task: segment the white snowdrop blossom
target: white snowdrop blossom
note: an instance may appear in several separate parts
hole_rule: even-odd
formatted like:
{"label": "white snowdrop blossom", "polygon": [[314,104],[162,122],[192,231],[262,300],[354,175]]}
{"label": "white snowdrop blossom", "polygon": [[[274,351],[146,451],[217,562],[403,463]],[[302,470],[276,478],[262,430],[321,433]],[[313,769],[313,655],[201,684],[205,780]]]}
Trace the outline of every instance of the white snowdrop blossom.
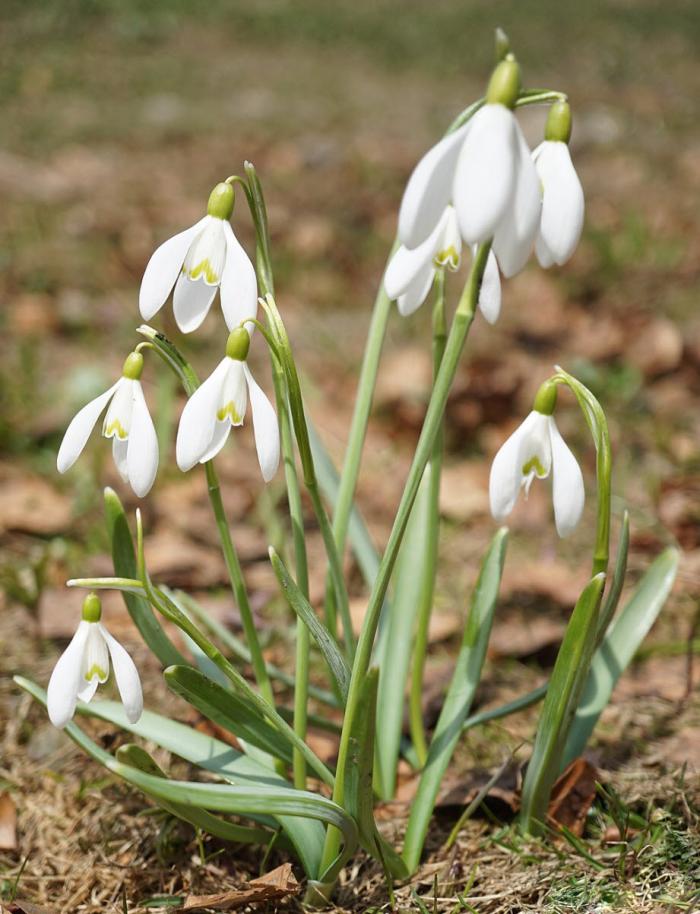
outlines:
{"label": "white snowdrop blossom", "polygon": [[571,117],[569,105],[565,102],[557,102],[552,106],[548,118],[544,141],[533,151],[533,160],[542,188],[542,208],[540,224],[535,247],[540,265],[546,268],[554,264],[562,265],[571,257],[579,241],[583,224],[585,207],[583,189],[572,162],[568,144],[571,128]]}
{"label": "white snowdrop blossom", "polygon": [[519,92],[520,83],[518,64],[511,58],[501,62],[495,69],[490,82],[485,105],[463,126],[436,144],[417,165],[406,187],[399,215],[399,240],[410,249],[417,248],[431,235],[448,204],[454,205],[462,238],[469,246],[493,240],[493,250],[501,270],[509,278],[522,269],[531,253],[539,225],[541,206],[539,182],[529,149],[512,110]]}
{"label": "white snowdrop blossom", "polygon": [[132,352],[125,361],[122,376],[113,386],[84,406],[74,417],[64,435],[57,457],[57,468],[60,473],[65,473],[75,462],[82,452],[99,417],[108,405],[102,429],[102,436],[112,438],[114,462],[122,479],[130,484],[137,497],[144,497],[150,490],[155,479],[159,458],[159,451],[156,433],[144,396],[140,380],[143,366],[143,356],[138,352]]}
{"label": "white snowdrop blossom", "polygon": [[551,473],[554,511],[556,527],[561,538],[569,535],[577,525],[582,514],[585,498],[583,478],[577,461],[561,436],[552,413],[556,396],[556,387],[543,385],[543,396],[536,398],[535,407],[522,423],[506,441],[495,456],[490,472],[489,491],[491,514],[500,522],[512,511],[522,487],[527,495],[533,479],[546,479]]}
{"label": "white snowdrop blossom", "polygon": [[224,447],[232,427],[242,425],[249,397],[257,455],[263,477],[267,483],[275,474],[279,465],[280,446],[278,422],[274,408],[265,394],[255,381],[246,362],[251,337],[245,328],[237,328],[230,333],[227,343],[225,356],[214,371],[190,397],[183,411],[178,428],[176,447],[176,460],[181,471],[188,471],[197,463],[209,461]]}
{"label": "white snowdrop blossom", "polygon": [[233,233],[229,220],[233,212],[234,192],[231,184],[219,183],[210,194],[206,216],[194,225],[161,244],[151,256],[142,280],[139,296],[139,309],[144,320],[150,320],[164,304],[174,286],[173,305],[175,319],[181,331],[187,333],[195,330],[203,323],[219,288],[223,313],[229,330],[237,327],[246,319],[254,319],[257,314],[257,281],[253,264]]}
{"label": "white snowdrop blossom", "polygon": [[[390,299],[396,300],[399,312],[404,316],[412,314],[425,300],[430,290],[437,268],[444,266],[454,272],[460,268],[462,243],[454,207],[448,205],[432,233],[417,247],[412,249],[402,244],[394,253],[387,268],[384,279],[385,290]],[[501,295],[500,278],[495,257],[491,251],[488,257],[479,297],[479,306],[487,321],[494,323],[500,312]]]}
{"label": "white snowdrop blossom", "polygon": [[78,699],[88,703],[93,697],[99,684],[105,683],[108,679],[111,660],[119,693],[129,722],[134,723],[140,718],[143,708],[142,690],[139,675],[135,665],[128,653],[107,630],[101,621],[101,606],[99,598],[94,594],[89,594],[84,601],[82,617],[75,634],[54,668],[47,689],[47,706],[50,720],[56,727],[63,728],[72,719]]}

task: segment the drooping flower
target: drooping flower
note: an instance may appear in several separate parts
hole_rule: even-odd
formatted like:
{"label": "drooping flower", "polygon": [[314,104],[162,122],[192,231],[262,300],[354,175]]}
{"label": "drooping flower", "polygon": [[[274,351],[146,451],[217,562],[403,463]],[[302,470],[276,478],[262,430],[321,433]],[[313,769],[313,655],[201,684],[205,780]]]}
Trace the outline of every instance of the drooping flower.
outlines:
{"label": "drooping flower", "polygon": [[74,417],[65,433],[57,457],[57,468],[60,473],[66,472],[81,454],[100,415],[109,403],[102,430],[102,436],[113,439],[113,457],[122,479],[130,484],[137,497],[144,497],[151,489],[157,472],[159,453],[156,432],[146,404],[140,380],[143,367],[143,356],[138,352],[132,352],[125,361],[122,376],[113,386],[84,406]]}
{"label": "drooping flower", "polygon": [[[434,230],[423,243],[412,249],[403,244],[396,250],[386,270],[384,284],[388,296],[397,302],[398,311],[404,316],[412,314],[425,300],[430,290],[437,268],[444,265],[453,272],[460,268],[462,241],[454,208],[448,205]],[[500,312],[501,295],[499,274],[495,256],[490,251],[479,295],[479,307],[488,321],[494,323]]]}
{"label": "drooping flower", "polygon": [[568,143],[571,131],[571,112],[567,102],[561,101],[551,106],[545,131],[545,140],[533,151],[533,158],[542,189],[542,209],[539,229],[535,246],[539,263],[546,268],[553,264],[562,265],[571,257],[579,241],[583,224],[585,204],[583,190],[571,159]]}
{"label": "drooping flower", "polygon": [[47,689],[47,706],[50,720],[56,727],[63,728],[72,719],[78,699],[88,703],[93,697],[99,684],[105,683],[109,675],[110,659],[113,666],[117,685],[127,718],[131,723],[135,723],[141,715],[143,708],[142,690],[139,675],[135,665],[128,653],[107,630],[101,621],[101,603],[96,594],[89,594],[83,603],[82,617],[75,634],[54,668]]}
{"label": "drooping flower", "polygon": [[541,204],[538,179],[528,147],[512,110],[520,89],[519,67],[510,55],[496,67],[490,81],[485,104],[465,125],[436,144],[417,165],[406,187],[399,216],[399,240],[408,247],[415,248],[431,235],[448,204],[453,203],[463,241],[469,245],[480,244],[493,239],[493,249],[502,272],[510,278],[523,268],[530,254],[538,228]]}
{"label": "drooping flower", "polygon": [[279,429],[275,410],[265,394],[255,381],[246,362],[251,337],[245,328],[236,328],[229,334],[225,356],[211,375],[192,395],[185,406],[179,423],[176,445],[176,459],[181,470],[187,471],[195,465],[212,459],[226,443],[232,426],[242,426],[249,397],[257,454],[263,478],[268,481],[273,477],[278,467],[280,450]]}
{"label": "drooping flower", "polygon": [[584,507],[585,495],[582,474],[576,459],[562,438],[552,414],[556,403],[556,385],[546,381],[536,396],[533,410],[500,448],[492,464],[489,483],[491,514],[500,522],[512,511],[522,487],[527,495],[533,480],[547,478],[551,471],[554,512],[557,531],[561,537],[567,536],[578,524]]}
{"label": "drooping flower", "polygon": [[229,222],[234,207],[234,191],[231,184],[219,183],[210,194],[206,216],[194,225],[161,244],[151,256],[142,280],[139,297],[139,309],[144,320],[150,320],[164,304],[174,286],[173,304],[175,319],[181,331],[187,333],[196,330],[204,320],[219,288],[223,313],[229,330],[237,327],[247,318],[255,318],[257,313],[257,282],[254,268],[248,256],[236,238]]}

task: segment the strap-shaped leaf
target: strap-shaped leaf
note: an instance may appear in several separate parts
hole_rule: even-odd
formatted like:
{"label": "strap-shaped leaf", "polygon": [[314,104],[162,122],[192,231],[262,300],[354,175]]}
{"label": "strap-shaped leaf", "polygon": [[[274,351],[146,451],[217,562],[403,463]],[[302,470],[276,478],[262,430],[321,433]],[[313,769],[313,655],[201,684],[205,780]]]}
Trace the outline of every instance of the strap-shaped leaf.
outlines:
{"label": "strap-shaped leaf", "polygon": [[658,556],[644,575],[624,608],[613,622],[594,656],[591,666],[569,735],[561,764],[562,769],[572,760],[581,754],[603,710],[607,705],[618,680],[633,658],[664,605],[672,588],[677,573],[679,558],[678,550],[671,547]]}
{"label": "strap-shaped leaf", "polygon": [[[116,576],[127,578],[138,578],[134,543],[122,504],[116,492],[107,486],[104,492],[104,499],[106,522],[111,545],[113,562]],[[122,590],[122,595],[128,611],[145,642],[165,667],[174,664],[183,664],[187,661],[172,643],[162,628],[148,601],[144,597]]]}
{"label": "strap-shaped leaf", "polygon": [[581,594],[569,620],[550,680],[550,684],[540,717],[533,750],[524,781],[521,806],[521,827],[528,833],[539,833],[544,827],[547,806],[553,785],[560,771],[564,746],[581,694],[595,648],[600,606],[606,574],[600,573],[592,578]]}
{"label": "strap-shaped leaf", "polygon": [[273,569],[289,606],[307,627],[322,653],[338,687],[344,701],[347,697],[350,675],[350,669],[333,636],[318,617],[290,574],[274,548],[270,546],[269,555]]}
{"label": "strap-shaped leaf", "polygon": [[[159,805],[172,815],[183,820],[208,833],[229,841],[240,843],[267,844],[275,837],[275,833],[264,829],[238,825],[227,821],[205,810],[165,800],[158,800]],[[138,769],[142,772],[163,778],[167,776],[148,753],[141,747],[135,744],[126,744],[119,747],[116,753],[117,761]]]}
{"label": "strap-shaped leaf", "polygon": [[630,536],[629,519],[629,512],[625,510],[622,522],[615,566],[610,588],[603,601],[598,622],[598,644],[603,639],[617,608],[623,588],[626,575]]}
{"label": "strap-shaped leaf", "polygon": [[508,531],[503,527],[495,535],[483,560],[472,598],[461,647],[451,682],[428,752],[428,756],[412,806],[402,855],[411,873],[417,867],[442,779],[458,741],[480,679],[494,617],[505,557]]}
{"label": "strap-shaped leaf", "polygon": [[214,681],[198,670],[187,666],[172,666],[164,671],[164,677],[168,686],[206,717],[243,740],[284,761],[291,764],[292,754],[290,744],[275,727],[271,725],[247,699]]}

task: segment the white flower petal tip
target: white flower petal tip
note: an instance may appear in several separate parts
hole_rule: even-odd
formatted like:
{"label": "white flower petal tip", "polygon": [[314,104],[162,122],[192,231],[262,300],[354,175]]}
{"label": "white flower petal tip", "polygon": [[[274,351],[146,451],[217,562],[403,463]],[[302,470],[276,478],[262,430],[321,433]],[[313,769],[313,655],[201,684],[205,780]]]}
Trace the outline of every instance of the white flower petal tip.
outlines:
{"label": "white flower petal tip", "polygon": [[486,321],[490,324],[495,324],[500,314],[502,297],[500,275],[497,261],[493,251],[489,251],[480,289],[478,303],[479,308]]}
{"label": "white flower petal tip", "polygon": [[585,500],[583,478],[576,459],[561,437],[553,417],[533,410],[501,447],[493,461],[489,482],[489,496],[491,512],[495,520],[502,522],[514,508],[520,490],[524,487],[526,495],[534,478],[544,479],[552,473],[552,489],[556,528],[559,535],[564,538],[574,530],[581,518]]}
{"label": "white flower petal tip", "polygon": [[59,473],[65,473],[75,462],[82,452],[93,429],[99,417],[120,385],[120,380],[116,384],[81,408],[69,425],[64,435],[57,457],[57,468]]}
{"label": "white flower petal tip", "polygon": [[[255,269],[249,257],[238,241],[229,223],[224,222],[224,234],[226,245],[226,255],[220,290],[222,311],[229,331],[240,325],[245,321],[256,319],[258,306],[257,281]],[[250,333],[254,325],[250,323],[245,325]]]}
{"label": "white flower petal tip", "polygon": [[107,682],[110,657],[114,668],[116,681],[128,720],[133,724],[140,717],[143,707],[142,689],[137,669],[128,653],[109,633],[100,622],[90,622],[83,619],[78,626],[76,633],[54,668],[47,689],[47,707],[50,720],[58,728],[64,728],[72,718],[78,699],[88,703],[93,697],[99,684]]}
{"label": "white flower petal tip", "polygon": [[542,266],[562,265],[573,255],[580,238],[584,220],[585,204],[582,186],[573,165],[568,145],[560,141],[545,141],[538,147],[535,168],[542,187],[542,210],[537,243],[537,255]]}
{"label": "white flower petal tip", "polygon": [[144,320],[149,321],[165,303],[180,273],[189,249],[198,232],[203,228],[209,219],[208,215],[189,228],[179,233],[162,243],[151,256],[142,279],[139,295],[139,310]]}
{"label": "white flower petal tip", "polygon": [[250,398],[256,448],[262,475],[265,482],[269,482],[275,475],[279,466],[280,450],[280,443],[278,419],[275,411],[266,395],[255,381],[247,365],[243,365]]}

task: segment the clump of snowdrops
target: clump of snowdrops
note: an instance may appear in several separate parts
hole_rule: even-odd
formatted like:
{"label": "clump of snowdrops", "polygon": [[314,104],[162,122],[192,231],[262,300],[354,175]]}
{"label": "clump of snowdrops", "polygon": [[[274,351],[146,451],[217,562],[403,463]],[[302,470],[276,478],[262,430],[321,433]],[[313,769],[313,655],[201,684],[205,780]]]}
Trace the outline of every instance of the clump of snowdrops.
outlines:
{"label": "clump of snowdrops", "polygon": [[[565,264],[577,247],[584,220],[584,194],[569,153],[572,118],[568,97],[559,91],[522,88],[519,65],[500,32],[496,63],[484,97],[468,106],[414,168],[399,208],[397,237],[374,305],[343,466],[338,473],[306,416],[301,384],[274,285],[269,233],[262,186],[253,164],[214,187],[202,219],[160,244],[145,268],[138,301],[142,320],[151,321],[171,297],[176,323],[184,335],[197,331],[218,296],[227,331],[221,333],[220,360],[201,384],[180,348],[147,323],[137,328],[139,339],[113,386],[81,409],[67,428],[57,458],[59,472],[66,473],[79,457],[100,417],[120,476],[139,498],[146,498],[158,473],[158,441],[141,384],[142,370],[174,372],[188,397],[177,429],[176,460],[182,472],[202,472],[245,637],[237,640],[186,593],[153,583],[148,572],[148,543],[139,511],[131,523],[115,491],[105,489],[105,508],[114,561],[114,577],[70,580],[68,586],[88,589],[74,637],[56,665],[46,690],[19,676],[17,682],[47,707],[51,721],[108,770],[144,792],[169,812],[229,842],[281,847],[295,855],[306,873],[308,904],[328,902],[342,868],[360,848],[381,863],[389,885],[409,877],[419,864],[442,778],[465,730],[543,701],[522,790],[520,828],[531,834],[545,830],[549,795],[558,776],[583,750],[615,684],[661,609],[674,579],[678,554],[670,549],[656,559],[625,606],[617,612],[626,570],[629,530],[627,513],[618,518],[617,554],[611,562],[611,451],[604,411],[592,392],[561,367],[542,380],[528,416],[500,448],[491,467],[489,498],[495,521],[505,522],[524,488],[550,477],[555,527],[562,538],[577,528],[589,492],[596,518],[590,577],[571,614],[549,683],[505,706],[470,716],[497,608],[509,530],[501,526],[487,545],[467,603],[462,642],[436,726],[428,733],[422,711],[423,677],[439,552],[439,491],[446,403],[474,320],[497,321],[501,307],[501,280],[519,273],[534,254],[542,268]],[[423,304],[432,308],[434,377],[425,418],[388,541],[377,551],[353,502],[383,341],[394,301],[405,320]],[[232,532],[225,516],[214,460],[232,435],[244,434],[250,417],[263,484],[275,477],[282,456],[289,519],[283,555],[270,548],[270,562],[297,628],[291,675],[265,662]],[[98,590],[118,589],[143,639],[162,665],[166,684],[200,713],[235,736],[239,749],[145,707],[135,662],[104,625]],[[381,837],[373,815],[374,801],[394,796],[400,756],[420,774],[401,849]],[[323,608],[311,606],[302,499],[305,490],[324,540],[327,575]],[[596,477],[585,484],[579,463],[557,429],[556,411],[577,409],[596,451]],[[349,545],[369,590],[368,605],[358,640],[353,636],[342,556]],[[111,754],[95,744],[73,719],[76,713],[112,722],[138,739]],[[549,106],[543,141],[531,152],[518,123],[517,110],[530,105]],[[320,723],[337,736],[336,765],[325,765],[306,740],[309,722]],[[141,743],[155,744],[192,764],[191,781],[171,780]],[[248,206],[256,229],[255,266],[233,233],[239,205]],[[269,350],[271,378],[254,379],[247,361],[251,345]],[[121,701],[92,701],[98,686],[109,679],[110,661]],[[323,657],[326,685],[309,682],[310,651]],[[177,647],[161,623],[172,622],[185,635]],[[466,280],[448,279],[467,262]],[[406,709],[410,734],[402,734]],[[274,405],[262,388],[273,388]]]}

